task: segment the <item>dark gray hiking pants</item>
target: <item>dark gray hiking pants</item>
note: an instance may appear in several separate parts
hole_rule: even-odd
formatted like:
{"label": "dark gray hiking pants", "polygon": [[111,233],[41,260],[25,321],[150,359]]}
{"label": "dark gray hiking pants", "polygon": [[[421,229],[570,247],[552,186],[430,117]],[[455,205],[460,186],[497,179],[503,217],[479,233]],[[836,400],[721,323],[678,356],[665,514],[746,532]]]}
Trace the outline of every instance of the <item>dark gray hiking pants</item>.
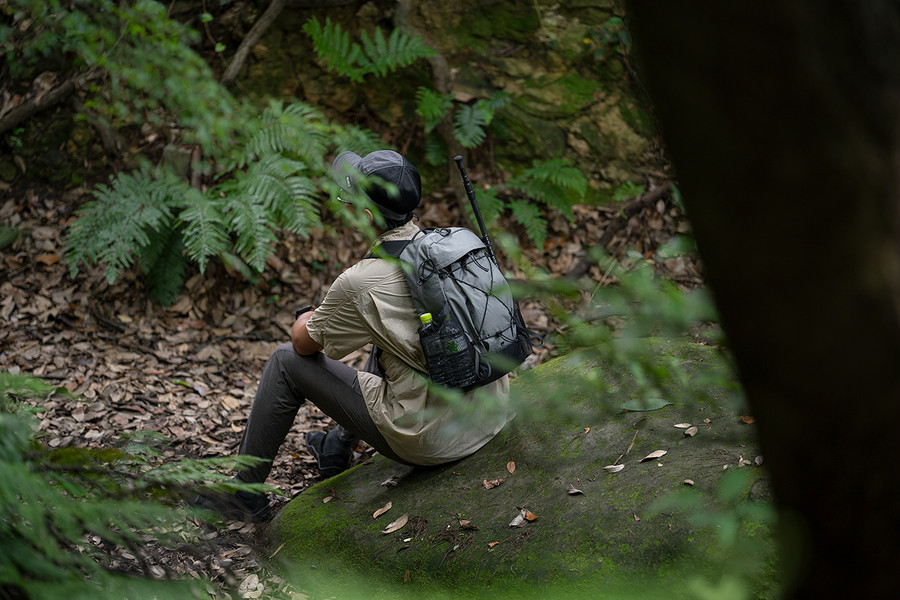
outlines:
{"label": "dark gray hiking pants", "polygon": [[[401,463],[408,464],[396,455],[376,427],[368,412],[358,383],[356,370],[319,352],[309,356],[300,356],[289,342],[277,346],[264,368],[238,453],[266,459],[264,463],[238,473],[238,478],[247,483],[264,483],[271,470],[273,461],[292,426],[300,406],[307,399],[340,425],[333,433],[346,437],[348,432],[365,441],[382,454]],[[367,372],[380,373],[374,351],[365,368]]]}

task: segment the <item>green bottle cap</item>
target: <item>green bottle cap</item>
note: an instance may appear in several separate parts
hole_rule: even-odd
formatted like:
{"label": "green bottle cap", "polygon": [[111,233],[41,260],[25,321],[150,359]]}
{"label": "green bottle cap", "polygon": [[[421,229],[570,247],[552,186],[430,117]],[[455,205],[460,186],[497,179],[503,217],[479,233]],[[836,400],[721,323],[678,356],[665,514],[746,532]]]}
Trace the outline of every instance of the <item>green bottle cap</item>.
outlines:
{"label": "green bottle cap", "polygon": [[430,313],[425,313],[421,315],[420,316],[421,323],[424,325],[430,324],[431,323],[433,319],[431,313],[429,312]]}

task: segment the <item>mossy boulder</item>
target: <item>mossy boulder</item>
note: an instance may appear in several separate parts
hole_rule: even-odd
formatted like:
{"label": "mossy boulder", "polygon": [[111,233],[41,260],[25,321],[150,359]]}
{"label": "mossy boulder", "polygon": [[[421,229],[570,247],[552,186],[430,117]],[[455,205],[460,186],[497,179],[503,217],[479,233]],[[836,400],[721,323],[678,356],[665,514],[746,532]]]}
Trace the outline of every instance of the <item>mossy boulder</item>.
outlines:
{"label": "mossy boulder", "polygon": [[[568,357],[529,371],[512,385],[521,413],[493,441],[468,459],[436,468],[409,468],[379,457],[302,492],[277,515],[270,529],[273,544],[289,559],[304,585],[338,596],[392,597],[406,591],[417,596],[438,596],[451,589],[454,596],[495,593],[505,597],[546,591],[572,593],[639,589],[642,597],[674,597],[694,577],[720,578],[730,553],[744,543],[755,544],[753,570],[746,561],[739,575],[757,598],[776,595],[769,527],[749,509],[765,509],[765,473],[759,462],[753,426],[742,421],[734,388],[718,384],[666,389],[663,400],[633,411],[634,384],[629,377],[610,373],[592,359]],[[725,369],[713,348],[688,343],[662,346],[698,379]],[[608,393],[577,383],[589,371],[601,375]],[[404,514],[405,526],[387,534],[384,529]],[[514,527],[522,508],[530,519]],[[721,543],[740,532],[741,544]],[[672,507],[679,503],[695,506],[687,512]],[[685,422],[698,427],[690,431],[674,426]],[[372,515],[390,503],[391,508],[376,518]],[[652,453],[663,450],[664,456],[643,460]],[[609,465],[625,465],[619,472],[610,472]],[[717,527],[697,525],[704,518]]]}

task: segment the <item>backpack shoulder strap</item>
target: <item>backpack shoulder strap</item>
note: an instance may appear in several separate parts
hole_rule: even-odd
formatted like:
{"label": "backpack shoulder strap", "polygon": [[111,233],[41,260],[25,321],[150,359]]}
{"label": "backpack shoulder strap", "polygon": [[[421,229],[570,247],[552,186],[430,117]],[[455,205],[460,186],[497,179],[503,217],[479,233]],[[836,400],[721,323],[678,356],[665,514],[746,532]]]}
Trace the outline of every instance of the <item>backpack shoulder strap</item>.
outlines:
{"label": "backpack shoulder strap", "polygon": [[418,232],[410,240],[394,240],[384,242],[374,248],[365,258],[382,258],[386,256],[395,258],[399,258],[401,254],[409,244],[421,235],[429,233],[432,229],[424,229]]}
{"label": "backpack shoulder strap", "polygon": [[393,241],[387,241],[374,248],[365,258],[380,258],[387,256],[398,258],[403,251],[412,240],[395,240]]}

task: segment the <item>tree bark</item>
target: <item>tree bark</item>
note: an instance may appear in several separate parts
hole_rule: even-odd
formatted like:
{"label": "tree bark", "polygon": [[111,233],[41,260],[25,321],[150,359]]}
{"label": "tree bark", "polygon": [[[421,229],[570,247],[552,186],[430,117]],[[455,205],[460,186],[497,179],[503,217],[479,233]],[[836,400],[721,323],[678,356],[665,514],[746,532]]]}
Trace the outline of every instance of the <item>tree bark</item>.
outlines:
{"label": "tree bark", "polygon": [[630,2],[629,15],[639,61],[654,101],[703,260],[758,426],[779,509],[779,540],[788,577],[786,595],[793,598],[900,598],[900,471],[893,462],[900,419],[900,19],[896,3],[886,0],[859,3],[854,0],[740,1],[696,4],[646,0]]}

